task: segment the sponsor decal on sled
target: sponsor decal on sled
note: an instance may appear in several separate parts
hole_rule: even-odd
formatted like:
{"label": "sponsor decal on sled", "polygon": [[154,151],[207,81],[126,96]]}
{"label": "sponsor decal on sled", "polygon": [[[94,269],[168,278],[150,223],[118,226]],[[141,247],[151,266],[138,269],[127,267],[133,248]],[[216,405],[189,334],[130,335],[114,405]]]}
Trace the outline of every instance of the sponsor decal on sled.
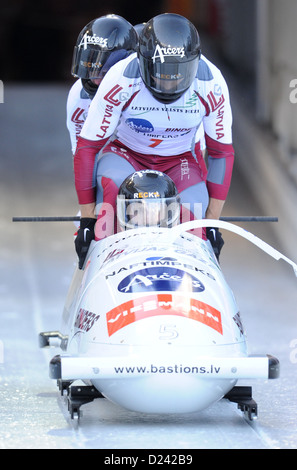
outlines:
{"label": "sponsor decal on sled", "polygon": [[169,315],[182,316],[202,323],[222,334],[222,324],[220,311],[205,303],[194,299],[188,299],[180,295],[162,294],[152,296],[148,296],[128,301],[109,311],[106,315],[108,334],[112,335],[122,328],[137,321],[154,316]]}
{"label": "sponsor decal on sled", "polygon": [[100,315],[94,313],[86,310],[82,308],[80,308],[74,324],[75,327],[83,331],[88,332],[93,326],[95,322],[97,322],[100,317]]}
{"label": "sponsor decal on sled", "polygon": [[137,271],[129,275],[122,280],[118,286],[118,290],[123,293],[157,291],[187,291],[188,293],[195,292],[201,292],[205,290],[205,288],[201,281],[190,274],[177,268],[171,268],[166,266],[164,267],[152,267]]}

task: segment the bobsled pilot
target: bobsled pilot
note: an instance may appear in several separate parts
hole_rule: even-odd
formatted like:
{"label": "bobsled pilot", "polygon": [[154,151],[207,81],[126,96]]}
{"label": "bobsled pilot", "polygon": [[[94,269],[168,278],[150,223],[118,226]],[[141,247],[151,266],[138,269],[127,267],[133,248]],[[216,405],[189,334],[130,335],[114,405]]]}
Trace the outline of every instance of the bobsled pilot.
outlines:
{"label": "bobsled pilot", "polygon": [[[82,267],[91,239],[99,240],[114,233],[116,225],[115,208],[118,189],[127,176],[138,170],[153,169],[167,174],[175,183],[182,203],[181,222],[198,218],[219,219],[230,186],[234,157],[232,141],[232,115],[227,84],[218,68],[202,55],[199,35],[193,24],[181,15],[167,13],[159,15],[148,21],[140,33],[138,52],[119,62],[109,69],[91,104],[88,115],[80,134],[74,158],[75,185],[81,212],[81,226],[76,239],[76,249],[79,259],[79,266]],[[208,158],[208,170],[204,162],[200,148],[200,143],[196,141],[196,132],[203,123]],[[220,232],[215,229],[206,233],[218,255],[223,243]]]}
{"label": "bobsled pilot", "polygon": [[78,137],[88,114],[89,107],[104,76],[112,65],[123,59],[136,50],[138,42],[138,37],[136,31],[128,21],[119,15],[109,14],[93,20],[86,25],[79,34],[74,50],[71,71],[72,75],[78,79],[70,89],[67,100],[67,117],[66,121],[71,141],[72,153],[75,153]]}
{"label": "bobsled pilot", "polygon": [[142,170],[134,173],[126,178],[120,186],[117,198],[117,231],[123,231],[140,227],[161,227],[170,228],[180,224],[180,200],[176,186],[169,176],[161,172],[154,170]]}

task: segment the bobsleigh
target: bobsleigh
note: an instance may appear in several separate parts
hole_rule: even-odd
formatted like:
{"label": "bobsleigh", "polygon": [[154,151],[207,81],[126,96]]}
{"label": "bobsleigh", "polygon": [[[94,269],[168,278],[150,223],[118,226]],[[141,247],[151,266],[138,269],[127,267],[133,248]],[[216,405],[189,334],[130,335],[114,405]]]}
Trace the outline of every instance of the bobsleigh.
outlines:
{"label": "bobsleigh", "polygon": [[272,355],[252,357],[248,355],[246,336],[234,295],[226,281],[210,243],[192,234],[190,230],[204,226],[219,227],[237,233],[250,241],[277,259],[282,258],[291,264],[297,276],[296,264],[250,233],[233,224],[216,220],[201,220],[185,223],[173,228],[138,228],[115,234],[98,242],[92,242],[83,269],[75,271],[66,301],[60,330],[40,333],[40,347],[51,346],[57,341],[61,351],[49,363],[50,377],[57,381],[61,393],[67,397],[68,407],[72,418],[80,418],[80,406],[97,398],[105,398],[129,410],[146,413],[190,413],[202,411],[223,398],[236,403],[250,421],[257,418],[257,405],[252,396],[251,387],[236,385],[239,379],[276,379],[279,375],[279,361]]}

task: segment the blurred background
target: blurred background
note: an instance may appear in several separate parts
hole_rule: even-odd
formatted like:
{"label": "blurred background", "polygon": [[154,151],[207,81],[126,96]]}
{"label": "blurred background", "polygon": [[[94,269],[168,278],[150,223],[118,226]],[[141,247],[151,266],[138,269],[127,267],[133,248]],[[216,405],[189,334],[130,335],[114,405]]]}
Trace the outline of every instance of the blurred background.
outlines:
{"label": "blurred background", "polygon": [[162,12],[175,12],[188,17],[197,27],[202,39],[203,53],[221,69],[228,82],[234,114],[234,142],[238,155],[237,164],[245,174],[252,192],[257,194],[264,212],[284,217],[292,236],[286,244],[292,246],[297,228],[296,204],[297,168],[297,59],[296,55],[297,31],[295,27],[297,19],[297,0],[176,0],[151,0],[147,2],[130,2],[126,0],[45,0],[38,2],[31,0],[11,0],[1,3],[0,60],[0,78],[4,85],[4,102],[0,106],[3,113],[5,104],[5,89],[11,85],[28,84],[49,85],[60,84],[69,88],[75,79],[70,75],[73,48],[80,30],[91,20],[106,13],[116,13],[126,18],[133,24],[141,23]]}

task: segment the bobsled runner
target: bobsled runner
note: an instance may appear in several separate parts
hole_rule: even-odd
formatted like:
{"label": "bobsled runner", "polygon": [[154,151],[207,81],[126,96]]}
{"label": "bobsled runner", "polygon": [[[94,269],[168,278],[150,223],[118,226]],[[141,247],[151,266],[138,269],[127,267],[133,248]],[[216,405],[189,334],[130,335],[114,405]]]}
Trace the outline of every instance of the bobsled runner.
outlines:
{"label": "bobsled runner", "polygon": [[251,421],[257,417],[257,403],[253,400],[251,387],[236,385],[239,379],[276,379],[279,375],[279,362],[273,355],[257,356],[248,356],[246,336],[234,295],[227,283],[209,241],[205,241],[189,232],[193,228],[208,226],[230,230],[247,239],[276,259],[281,258],[291,264],[297,276],[297,265],[251,233],[231,223],[214,220],[201,220],[185,223],[173,228],[139,228],[118,233],[98,242],[92,241],[83,269],[75,271],[65,304],[60,331],[40,333],[40,347],[51,346],[55,340],[62,350],[49,361],[50,377],[57,381],[61,393],[67,397],[69,411],[72,418],[79,418],[81,405],[98,398],[105,398],[129,410],[147,413],[185,413],[202,411],[225,397],[236,404]]}

